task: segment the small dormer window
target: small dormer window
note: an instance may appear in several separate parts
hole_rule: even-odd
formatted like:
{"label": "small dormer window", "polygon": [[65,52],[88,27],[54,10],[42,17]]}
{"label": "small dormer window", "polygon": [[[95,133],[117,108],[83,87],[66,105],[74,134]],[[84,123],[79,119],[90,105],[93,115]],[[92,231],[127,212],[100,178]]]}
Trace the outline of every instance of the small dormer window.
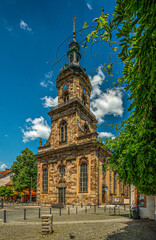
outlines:
{"label": "small dormer window", "polygon": [[69,95],[67,91],[66,93],[64,93],[63,97],[64,103],[68,102],[69,100]]}

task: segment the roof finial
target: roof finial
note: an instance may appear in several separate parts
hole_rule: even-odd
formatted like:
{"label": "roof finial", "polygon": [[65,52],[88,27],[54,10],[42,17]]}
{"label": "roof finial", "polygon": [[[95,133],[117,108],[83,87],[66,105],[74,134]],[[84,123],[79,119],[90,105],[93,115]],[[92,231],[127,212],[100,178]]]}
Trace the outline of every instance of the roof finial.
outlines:
{"label": "roof finial", "polygon": [[73,22],[73,40],[75,40],[75,22],[76,18],[75,16],[72,22]]}

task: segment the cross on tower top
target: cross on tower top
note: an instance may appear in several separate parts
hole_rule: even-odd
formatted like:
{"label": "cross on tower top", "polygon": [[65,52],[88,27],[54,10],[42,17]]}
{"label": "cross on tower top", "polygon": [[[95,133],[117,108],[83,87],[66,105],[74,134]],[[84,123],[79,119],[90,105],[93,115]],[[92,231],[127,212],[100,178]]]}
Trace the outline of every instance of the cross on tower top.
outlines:
{"label": "cross on tower top", "polygon": [[72,19],[73,25],[73,34],[75,31],[75,23],[76,17],[74,17],[73,21]]}
{"label": "cross on tower top", "polygon": [[73,25],[73,40],[75,40],[75,23],[76,17],[74,17],[73,21],[72,19]]}

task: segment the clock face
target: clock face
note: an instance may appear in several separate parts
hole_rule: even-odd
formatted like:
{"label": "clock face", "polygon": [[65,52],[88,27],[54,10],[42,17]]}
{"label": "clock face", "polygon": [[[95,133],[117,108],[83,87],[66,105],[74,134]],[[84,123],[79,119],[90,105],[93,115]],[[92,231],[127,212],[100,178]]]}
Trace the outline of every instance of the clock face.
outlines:
{"label": "clock face", "polygon": [[86,89],[84,87],[83,91],[86,95]]}
{"label": "clock face", "polygon": [[67,89],[67,85],[65,83],[64,88],[65,89]]}

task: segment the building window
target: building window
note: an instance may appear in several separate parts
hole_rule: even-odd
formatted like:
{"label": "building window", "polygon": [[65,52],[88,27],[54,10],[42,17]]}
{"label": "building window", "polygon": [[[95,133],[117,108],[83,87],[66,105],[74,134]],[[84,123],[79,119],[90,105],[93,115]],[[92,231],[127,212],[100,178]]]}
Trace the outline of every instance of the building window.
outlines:
{"label": "building window", "polygon": [[116,172],[114,172],[114,194],[116,194],[117,186],[117,181]]}
{"label": "building window", "polygon": [[86,105],[86,99],[84,95],[82,97],[82,102],[85,107]]}
{"label": "building window", "polygon": [[47,193],[48,191],[48,169],[46,168],[44,169],[43,170],[43,193]]}
{"label": "building window", "polygon": [[69,95],[67,91],[66,93],[64,93],[63,97],[64,103],[68,102],[69,100]]}
{"label": "building window", "polygon": [[63,177],[65,172],[65,166],[61,166],[59,170],[61,177]]}
{"label": "building window", "polygon": [[67,122],[65,121],[63,121],[61,125],[61,129],[60,127],[61,131],[61,142],[66,142],[67,140]]}
{"label": "building window", "polygon": [[89,128],[86,123],[84,126],[84,131],[86,134],[89,133]]}
{"label": "building window", "polygon": [[138,201],[138,206],[140,206],[144,207],[145,205],[145,195],[140,193],[138,196],[138,200],[137,203]]}
{"label": "building window", "polygon": [[88,180],[87,171],[87,164],[86,163],[82,163],[80,166],[80,192],[85,193],[83,192],[87,192],[87,184]]}

